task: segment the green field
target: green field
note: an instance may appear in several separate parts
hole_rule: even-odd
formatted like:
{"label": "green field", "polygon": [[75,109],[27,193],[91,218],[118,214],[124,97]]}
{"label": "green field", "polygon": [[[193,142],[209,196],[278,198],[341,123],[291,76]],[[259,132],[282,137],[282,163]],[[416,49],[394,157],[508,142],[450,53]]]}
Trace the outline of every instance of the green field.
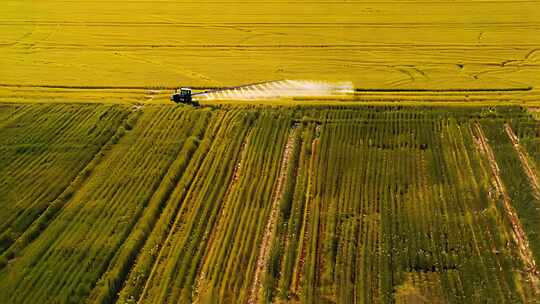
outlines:
{"label": "green field", "polygon": [[540,262],[540,192],[537,178],[540,166],[540,128],[529,112],[520,107],[389,106],[253,108],[227,107],[194,109],[176,106],[148,106],[137,108],[121,105],[7,104],[0,106],[0,172],[1,238],[0,303],[270,303],[536,303],[540,287],[536,262]]}

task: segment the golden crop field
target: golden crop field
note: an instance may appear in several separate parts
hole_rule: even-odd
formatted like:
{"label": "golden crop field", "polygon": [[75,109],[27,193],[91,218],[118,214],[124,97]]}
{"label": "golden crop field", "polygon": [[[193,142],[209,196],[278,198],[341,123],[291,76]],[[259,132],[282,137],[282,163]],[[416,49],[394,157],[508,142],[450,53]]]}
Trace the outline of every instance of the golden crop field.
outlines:
{"label": "golden crop field", "polygon": [[495,0],[455,1],[397,0],[393,1],[325,0],[216,1],[132,0],[3,0],[0,4],[0,304],[97,303],[101,304],[222,303],[421,304],[540,303],[540,2]]}
{"label": "golden crop field", "polygon": [[[106,102],[138,101],[143,102],[165,101],[169,91],[151,90],[178,86],[205,87],[227,86],[281,79],[346,80],[361,88],[527,88],[540,86],[540,4],[536,1],[236,1],[120,1],[4,0],[0,14],[0,100],[78,100]],[[539,94],[535,90],[526,94],[525,99],[535,101]]]}

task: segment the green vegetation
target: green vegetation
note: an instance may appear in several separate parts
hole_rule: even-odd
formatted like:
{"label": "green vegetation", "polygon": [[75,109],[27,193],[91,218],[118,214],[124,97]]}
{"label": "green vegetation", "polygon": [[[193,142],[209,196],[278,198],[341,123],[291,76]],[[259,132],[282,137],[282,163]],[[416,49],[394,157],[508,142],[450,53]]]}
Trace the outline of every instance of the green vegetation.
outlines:
{"label": "green vegetation", "polygon": [[2,204],[0,211],[0,253],[4,252],[11,244],[41,216],[45,213],[47,218],[39,220],[39,229],[44,229],[50,217],[54,217],[55,213],[72,194],[73,190],[69,186],[79,179],[85,179],[82,175],[89,174],[91,160],[111,138],[127,115],[128,111],[123,107],[62,105],[58,106],[7,106],[1,108],[3,118],[0,126],[2,134],[0,138],[0,170],[2,178],[0,193]]}
{"label": "green vegetation", "polygon": [[[533,177],[540,175],[540,126],[530,113],[520,107],[422,106],[322,106],[262,107],[220,106],[196,109],[182,106],[158,106],[130,107],[122,105],[1,104],[0,113],[0,303],[264,303],[507,303],[536,302],[540,289],[535,263],[540,263],[540,202]],[[509,126],[516,135],[526,158],[521,157],[507,132]],[[531,166],[532,172],[526,172],[524,162]]]}
{"label": "green vegetation", "polygon": [[[513,145],[509,137],[503,132],[505,123],[509,122],[507,117],[502,116],[497,118],[488,120],[483,122],[484,128],[494,150],[499,165],[506,170],[501,170],[501,176],[508,190],[509,195],[513,201],[513,206],[521,220],[522,225],[530,244],[535,260],[540,262],[540,197],[536,196],[527,175],[523,173],[523,168],[518,155],[514,151]],[[539,146],[534,144],[538,127],[534,122],[513,118],[510,124],[514,126],[523,140],[525,147],[534,158],[530,160],[540,165],[538,157],[539,153]],[[513,114],[510,117],[517,115]]]}

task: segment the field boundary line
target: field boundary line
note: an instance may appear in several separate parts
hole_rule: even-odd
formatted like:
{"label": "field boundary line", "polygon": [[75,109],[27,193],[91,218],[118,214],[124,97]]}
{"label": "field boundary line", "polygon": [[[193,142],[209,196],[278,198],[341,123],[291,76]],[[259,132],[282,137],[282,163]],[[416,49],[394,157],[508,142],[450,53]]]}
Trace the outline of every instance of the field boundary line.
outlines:
{"label": "field boundary line", "polygon": [[270,248],[276,228],[280,203],[283,195],[285,182],[286,182],[289,164],[295,143],[296,134],[298,130],[298,128],[295,124],[290,131],[281,160],[281,164],[276,186],[274,190],[270,213],[264,229],[264,232],[256,264],[256,267],[252,285],[250,289],[247,304],[253,304],[257,303],[262,283],[262,279],[264,275],[266,266],[269,258]]}
{"label": "field boundary line", "polygon": [[518,247],[518,252],[521,259],[524,264],[527,275],[533,289],[534,294],[538,296],[540,280],[537,267],[525,233],[522,227],[520,220],[511,204],[511,199],[502,180],[499,167],[492,149],[479,123],[476,121],[474,125],[478,135],[476,143],[481,152],[483,152],[487,158],[491,169],[495,184],[496,190],[503,198],[503,204],[506,214],[510,220],[513,233],[513,237]]}
{"label": "field boundary line", "polygon": [[523,169],[525,172],[534,191],[534,194],[537,199],[540,199],[540,183],[538,177],[536,173],[536,169],[533,163],[531,163],[528,153],[524,150],[519,141],[519,139],[509,124],[508,123],[503,126],[508,136],[512,143],[514,149],[518,155],[522,165]]}

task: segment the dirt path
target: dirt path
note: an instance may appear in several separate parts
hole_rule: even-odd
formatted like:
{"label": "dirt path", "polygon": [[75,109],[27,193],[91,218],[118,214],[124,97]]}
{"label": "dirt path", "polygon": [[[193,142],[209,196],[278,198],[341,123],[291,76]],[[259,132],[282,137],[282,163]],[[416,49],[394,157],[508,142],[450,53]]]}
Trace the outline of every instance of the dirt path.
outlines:
{"label": "dirt path", "polygon": [[536,174],[536,171],[532,163],[530,162],[528,154],[519,143],[519,139],[513,131],[509,124],[505,124],[504,127],[506,132],[508,136],[512,142],[514,150],[515,150],[519,157],[523,168],[525,172],[529,179],[532,189],[533,187],[534,194],[537,199],[540,199],[540,183],[538,178]]}
{"label": "dirt path", "polygon": [[274,190],[270,214],[267,221],[258,255],[255,272],[252,285],[250,289],[249,297],[247,303],[253,304],[258,302],[263,278],[265,274],[265,269],[268,261],[270,249],[276,228],[277,220],[279,212],[279,206],[283,193],[284,185],[286,181],[288,170],[289,161],[292,155],[293,150],[294,147],[297,128],[293,127],[289,134],[281,162],[280,169],[276,186]]}
{"label": "dirt path", "polygon": [[538,295],[540,279],[539,281],[538,272],[532,252],[529,247],[529,243],[521,225],[520,221],[516,213],[511,204],[511,200],[500,176],[500,170],[498,166],[493,152],[481,127],[478,122],[475,122],[474,127],[477,134],[476,143],[481,152],[487,157],[491,169],[495,184],[496,190],[501,197],[502,195],[505,212],[511,222],[512,230],[512,235],[518,247],[518,253],[524,264],[527,277],[534,290],[534,294]]}

